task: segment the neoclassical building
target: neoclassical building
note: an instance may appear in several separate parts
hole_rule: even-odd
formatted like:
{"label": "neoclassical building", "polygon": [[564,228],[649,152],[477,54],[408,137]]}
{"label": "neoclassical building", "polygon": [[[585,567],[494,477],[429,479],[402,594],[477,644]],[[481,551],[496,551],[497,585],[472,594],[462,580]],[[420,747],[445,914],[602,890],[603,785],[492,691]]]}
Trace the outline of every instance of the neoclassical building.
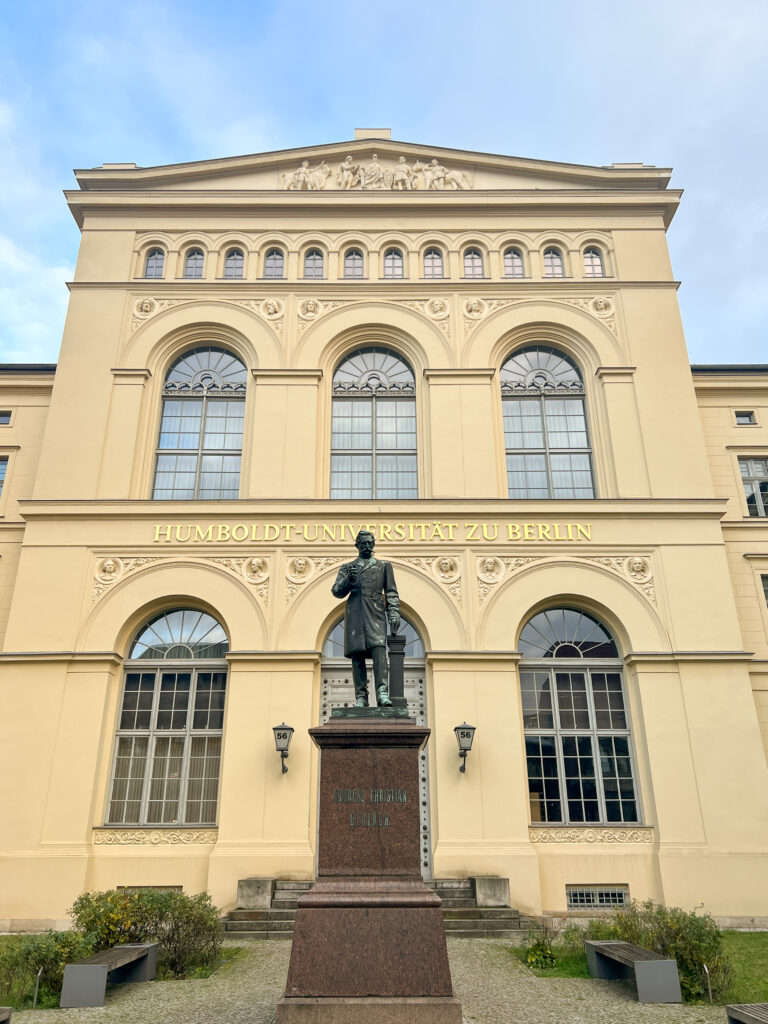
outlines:
{"label": "neoclassical building", "polygon": [[[83,889],[148,885],[208,889],[224,911],[234,906],[238,878],[311,879],[314,875],[318,761],[307,731],[354,697],[332,582],[364,524],[396,571],[406,635],[406,691],[413,713],[432,730],[421,773],[423,872],[433,878],[497,875],[509,880],[511,903],[525,913],[558,912],[645,897],[730,918],[768,918],[768,366],[689,366],[665,235],[680,199],[666,170],[640,164],[578,166],[394,142],[386,131],[361,131],[348,143],[159,167],[112,164],[77,172],[78,187],[65,195],[83,235],[58,364],[0,366],[0,811],[0,928],[44,927],[60,920]],[[454,727],[475,725],[475,742],[461,773]],[[283,722],[295,730],[283,773],[272,730]]]}

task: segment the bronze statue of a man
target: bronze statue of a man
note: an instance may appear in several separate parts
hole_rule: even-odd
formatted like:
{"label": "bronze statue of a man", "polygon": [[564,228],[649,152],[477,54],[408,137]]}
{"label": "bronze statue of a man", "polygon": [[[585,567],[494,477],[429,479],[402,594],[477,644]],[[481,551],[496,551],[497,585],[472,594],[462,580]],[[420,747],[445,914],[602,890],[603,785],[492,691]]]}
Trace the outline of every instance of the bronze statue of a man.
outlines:
{"label": "bronze statue of a man", "polygon": [[368,683],[365,660],[369,655],[373,662],[374,677],[378,707],[390,707],[386,645],[387,620],[392,633],[396,633],[400,623],[398,594],[391,563],[373,558],[374,535],[366,530],[360,530],[355,540],[358,555],[356,559],[341,566],[332,590],[334,596],[341,599],[349,595],[345,611],[344,654],[352,660],[353,677],[357,707],[368,707]]}

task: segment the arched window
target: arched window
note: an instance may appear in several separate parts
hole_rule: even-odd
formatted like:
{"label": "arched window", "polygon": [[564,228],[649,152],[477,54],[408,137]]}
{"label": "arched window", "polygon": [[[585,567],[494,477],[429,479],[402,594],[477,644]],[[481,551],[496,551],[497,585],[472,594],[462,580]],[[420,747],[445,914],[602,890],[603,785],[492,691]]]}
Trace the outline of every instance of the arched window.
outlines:
{"label": "arched window", "polygon": [[228,639],[220,623],[208,614],[192,608],[178,608],[153,617],[137,634],[131,646],[123,684],[107,816],[107,824],[160,825],[212,825],[216,823],[219,776],[227,671]]}
{"label": "arched window", "polygon": [[521,250],[515,247],[510,247],[505,250],[503,255],[504,267],[504,276],[510,278],[524,278],[524,262]]}
{"label": "arched window", "polygon": [[185,258],[184,278],[202,278],[204,265],[204,253],[200,248],[195,248],[188,251]]}
{"label": "arched window", "polygon": [[433,247],[426,250],[424,254],[424,279],[442,279],[444,276],[443,263],[443,256],[439,249]]}
{"label": "arched window", "polygon": [[244,255],[241,249],[233,248],[226,253],[225,262],[225,278],[242,278],[244,267]]}
{"label": "arched window", "polygon": [[274,279],[282,278],[284,273],[284,253],[278,248],[270,248],[265,255],[264,270],[264,277]]}
{"label": "arched window", "polygon": [[562,254],[556,247],[548,247],[544,252],[543,256],[544,268],[544,276],[550,278],[555,278],[564,277],[564,266]]}
{"label": "arched window", "polygon": [[352,353],[338,366],[333,378],[333,398],[330,495],[332,499],[401,499],[418,497],[416,439],[415,386],[413,371],[400,356],[384,348],[368,347]]}
{"label": "arched window", "polygon": [[309,279],[322,279],[324,275],[324,260],[322,251],[317,248],[312,248],[306,251],[304,262],[304,278]]}
{"label": "arched window", "polygon": [[404,278],[404,261],[402,252],[397,248],[390,248],[384,253],[383,274],[384,278]]}
{"label": "arched window", "polygon": [[509,496],[516,499],[547,498],[593,498],[594,494],[590,447],[585,413],[583,380],[575,364],[565,355],[547,346],[531,346],[518,351],[505,362],[500,372]]}
{"label": "arched window", "polygon": [[585,277],[594,278],[604,276],[604,267],[601,251],[595,246],[590,246],[585,249],[583,255]]}
{"label": "arched window", "polygon": [[247,372],[242,362],[226,350],[214,347],[200,347],[187,352],[172,365],[165,380],[162,416],[158,446],[153,498],[160,500],[204,499],[237,499],[239,492],[244,404]]}
{"label": "arched window", "polygon": [[164,267],[164,251],[159,248],[153,248],[147,252],[144,277],[147,278],[162,278]]}
{"label": "arched window", "polygon": [[482,253],[476,248],[469,248],[464,251],[463,262],[463,276],[466,278],[482,278],[484,274]]}
{"label": "arched window", "polygon": [[[406,641],[404,652],[405,658],[424,659],[425,655],[424,643],[413,625],[406,619],[401,617],[400,627],[397,633],[405,635]],[[322,653],[324,659],[344,657],[344,619],[342,618],[329,632],[324,643]],[[354,693],[351,699],[354,700]]]}
{"label": "arched window", "polygon": [[351,248],[346,251],[344,258],[344,277],[347,279],[362,279],[364,274],[364,263],[362,251],[356,248]]}
{"label": "arched window", "polygon": [[640,819],[634,779],[630,727],[622,681],[621,662],[616,643],[604,625],[587,613],[573,608],[557,608],[535,614],[524,626],[520,638],[520,679],[531,818],[532,823],[568,824],[635,823]]}

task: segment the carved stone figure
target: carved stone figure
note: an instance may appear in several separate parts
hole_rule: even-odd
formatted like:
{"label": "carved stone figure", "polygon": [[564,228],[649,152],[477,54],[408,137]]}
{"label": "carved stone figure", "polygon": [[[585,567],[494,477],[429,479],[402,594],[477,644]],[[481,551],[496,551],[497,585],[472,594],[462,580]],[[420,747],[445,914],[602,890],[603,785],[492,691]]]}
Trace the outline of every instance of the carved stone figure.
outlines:
{"label": "carved stone figure", "polygon": [[311,320],[317,317],[321,310],[320,304],[315,298],[309,298],[302,301],[299,306],[299,313],[304,319]]}
{"label": "carved stone figure", "polygon": [[458,577],[458,564],[454,558],[446,556],[442,556],[437,560],[436,569],[438,577],[444,582],[452,582]]}
{"label": "carved stone figure", "polygon": [[249,580],[256,581],[260,581],[268,575],[268,565],[264,558],[255,557],[247,560],[244,566],[244,573]]}
{"label": "carved stone figure", "polygon": [[282,311],[281,303],[277,300],[273,299],[268,299],[264,301],[262,308],[264,315],[271,318],[281,315]]}
{"label": "carved stone figure", "polygon": [[628,559],[626,568],[628,574],[633,581],[646,583],[650,575],[649,565],[644,558],[637,556]]}
{"label": "carved stone figure", "polygon": [[337,181],[341,190],[349,190],[360,184],[360,165],[354,162],[352,156],[348,155],[342,163],[337,174]]}
{"label": "carved stone figure", "polygon": [[400,156],[397,164],[393,172],[391,186],[393,190],[413,190],[413,180],[414,172],[408,167],[405,156]]}
{"label": "carved stone figure", "polygon": [[442,316],[446,311],[447,307],[445,301],[442,299],[437,298],[430,300],[428,307],[430,313],[434,316]]}
{"label": "carved stone figure", "polygon": [[148,314],[152,312],[154,308],[154,304],[152,300],[148,298],[141,299],[138,309],[138,311],[143,314]]}
{"label": "carved stone figure", "polygon": [[109,584],[115,581],[121,575],[123,568],[121,561],[116,558],[107,556],[97,564],[96,576],[99,581],[104,584]]}
{"label": "carved stone figure", "polygon": [[368,707],[368,688],[366,657],[372,658],[377,702],[380,707],[390,707],[386,645],[387,623],[391,632],[396,633],[400,623],[399,598],[391,563],[373,558],[375,542],[373,534],[366,530],[360,530],[355,540],[358,555],[356,559],[341,566],[332,589],[333,595],[340,599],[347,597],[344,625],[344,654],[352,660],[353,680],[357,707]]}
{"label": "carved stone figure", "polygon": [[311,186],[310,181],[310,177],[309,160],[304,160],[296,171],[291,174],[285,176],[285,188],[289,190],[309,190]]}
{"label": "carved stone figure", "polygon": [[309,188],[312,190],[321,190],[325,188],[328,179],[331,175],[331,170],[326,161],[323,160],[318,167],[314,168],[310,173]]}
{"label": "carved stone figure", "polygon": [[386,180],[384,168],[378,162],[377,153],[372,153],[372,162],[364,171],[362,175],[362,186],[366,189],[382,189],[386,187]]}

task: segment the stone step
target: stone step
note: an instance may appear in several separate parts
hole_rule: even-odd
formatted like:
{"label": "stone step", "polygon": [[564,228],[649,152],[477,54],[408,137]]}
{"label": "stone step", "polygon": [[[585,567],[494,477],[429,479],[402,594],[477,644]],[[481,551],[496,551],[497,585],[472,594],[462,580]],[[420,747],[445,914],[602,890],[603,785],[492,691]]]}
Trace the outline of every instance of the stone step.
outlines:
{"label": "stone step", "polygon": [[258,930],[249,931],[237,930],[225,930],[224,937],[228,940],[232,940],[241,942],[259,940],[289,940],[294,936],[292,931],[277,932]]}
{"label": "stone step", "polygon": [[521,926],[518,918],[508,918],[500,920],[477,919],[449,920],[444,921],[445,930],[448,935],[457,932],[495,932],[499,930],[520,930]]}
{"label": "stone step", "polygon": [[294,924],[293,920],[282,921],[258,920],[253,921],[247,920],[238,920],[236,921],[226,921],[224,930],[227,937],[232,932],[264,931],[274,933],[284,932],[293,933]]}
{"label": "stone step", "polygon": [[270,909],[283,911],[296,910],[300,894],[293,897],[285,896],[285,898],[273,898]]}
{"label": "stone step", "polygon": [[468,879],[431,879],[426,884],[432,888],[440,888],[465,889],[474,892],[474,884]]}
{"label": "stone step", "polygon": [[443,909],[443,915],[445,920],[464,920],[471,919],[494,920],[496,919],[503,920],[511,919],[520,920],[520,915],[519,911],[507,907],[491,908],[485,908],[471,907],[473,908],[455,909]]}
{"label": "stone step", "polygon": [[520,929],[488,929],[486,930],[459,930],[447,932],[447,937],[453,939],[471,938],[475,939],[480,938],[500,938],[516,940],[519,942],[526,933]]}
{"label": "stone step", "polygon": [[301,880],[275,880],[275,891],[288,891],[297,890],[306,891],[313,885],[313,881]]}
{"label": "stone step", "polygon": [[275,921],[284,920],[294,920],[296,915],[296,910],[280,910],[272,908],[273,909],[255,910],[233,910],[229,912],[226,920],[231,921],[262,921],[271,920]]}
{"label": "stone step", "polygon": [[447,896],[442,896],[440,892],[436,893],[442,898],[442,908],[462,908],[469,909],[477,907],[474,899],[464,899]]}

